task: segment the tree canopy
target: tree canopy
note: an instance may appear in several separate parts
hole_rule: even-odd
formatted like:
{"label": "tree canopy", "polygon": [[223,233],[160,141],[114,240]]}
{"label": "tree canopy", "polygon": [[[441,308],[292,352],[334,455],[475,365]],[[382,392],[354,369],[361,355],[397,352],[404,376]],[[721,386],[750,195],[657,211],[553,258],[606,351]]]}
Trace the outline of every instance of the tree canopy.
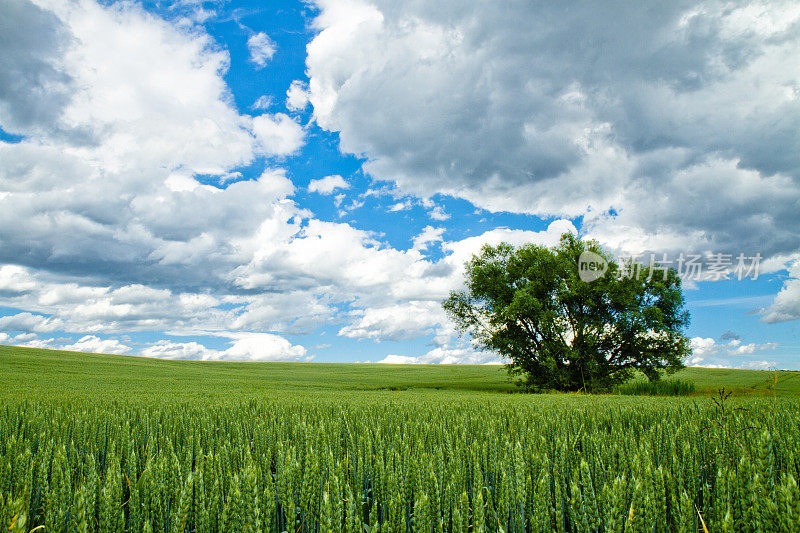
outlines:
{"label": "tree canopy", "polygon": [[466,290],[452,292],[442,305],[461,331],[468,332],[481,347],[498,353],[510,361],[509,371],[526,376],[525,383],[532,389],[601,390],[630,379],[638,369],[651,380],[658,380],[663,372],[671,373],[683,367],[683,361],[692,351],[683,330],[689,325],[689,314],[685,311],[680,278],[675,270],[655,265],[620,265],[594,241],[584,241],[568,233],[562,236],[559,244],[552,248],[530,244],[517,248],[505,243],[485,247],[466,264]]}

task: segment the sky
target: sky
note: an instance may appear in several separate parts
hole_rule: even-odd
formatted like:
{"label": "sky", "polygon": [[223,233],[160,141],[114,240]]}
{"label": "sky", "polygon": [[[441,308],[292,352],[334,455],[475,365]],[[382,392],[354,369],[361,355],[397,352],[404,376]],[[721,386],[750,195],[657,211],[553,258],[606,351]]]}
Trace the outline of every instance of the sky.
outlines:
{"label": "sky", "polygon": [[598,241],[617,258],[658,259],[678,267],[693,256],[700,269],[683,272],[693,351],[689,365],[800,370],[800,6],[795,2],[537,2],[326,0],[304,2],[7,0],[0,4],[0,338],[2,344],[168,358],[215,360],[434,363],[498,363],[498,355],[479,350],[455,330],[440,302],[463,285],[463,264],[486,243],[554,245],[567,230]]}

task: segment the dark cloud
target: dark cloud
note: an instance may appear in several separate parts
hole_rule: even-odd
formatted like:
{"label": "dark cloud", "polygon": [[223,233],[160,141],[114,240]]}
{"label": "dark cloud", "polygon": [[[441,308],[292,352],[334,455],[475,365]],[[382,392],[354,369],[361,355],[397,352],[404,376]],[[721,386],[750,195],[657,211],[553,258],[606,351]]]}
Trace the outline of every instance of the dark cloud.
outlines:
{"label": "dark cloud", "polygon": [[[463,197],[482,207],[546,215],[586,216],[586,229],[614,245],[634,244],[643,250],[687,247],[779,255],[796,252],[800,220],[797,209],[800,175],[800,81],[786,65],[800,61],[800,19],[787,3],[756,4],[707,2],[477,3],[362,2],[354,6],[320,0],[319,33],[308,47],[309,97],[319,124],[340,134],[342,149],[367,157],[366,168],[377,178],[394,181],[405,191],[425,196],[442,193]],[[622,216],[609,218],[599,215],[612,207]],[[698,176],[698,183],[687,182],[687,176]]]}
{"label": "dark cloud", "polygon": [[59,59],[62,55],[70,38],[61,21],[52,13],[41,8],[27,0],[5,0],[1,9],[0,24],[0,122],[4,130],[15,133],[27,133],[41,129],[53,130],[60,122],[61,114],[71,95],[71,77],[59,67]]}
{"label": "dark cloud", "polygon": [[720,339],[724,341],[737,340],[741,339],[739,335],[729,330],[724,333],[720,336]]}

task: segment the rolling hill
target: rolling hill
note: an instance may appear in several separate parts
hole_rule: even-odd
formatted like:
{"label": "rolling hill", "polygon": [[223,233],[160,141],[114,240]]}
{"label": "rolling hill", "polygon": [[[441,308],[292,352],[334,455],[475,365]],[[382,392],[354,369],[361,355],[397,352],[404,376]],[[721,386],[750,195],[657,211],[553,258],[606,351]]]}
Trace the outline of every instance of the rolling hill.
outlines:
{"label": "rolling hill", "polygon": [[[342,391],[382,393],[437,389],[454,392],[507,393],[518,391],[502,367],[470,365],[406,365],[268,362],[264,363],[218,362],[163,360],[129,356],[94,354],[5,346],[0,346],[0,399],[97,399],[102,400],[155,398],[176,401],[261,398],[276,394],[320,395]],[[800,372],[688,368],[668,379],[692,380],[700,393],[710,393],[722,387],[740,394],[800,396]]]}

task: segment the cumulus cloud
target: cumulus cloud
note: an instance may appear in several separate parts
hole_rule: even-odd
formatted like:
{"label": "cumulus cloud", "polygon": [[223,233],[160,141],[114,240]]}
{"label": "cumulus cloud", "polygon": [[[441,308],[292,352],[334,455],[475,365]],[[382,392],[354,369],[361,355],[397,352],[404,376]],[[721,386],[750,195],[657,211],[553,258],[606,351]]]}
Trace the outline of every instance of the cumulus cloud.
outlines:
{"label": "cumulus cloud", "polygon": [[411,209],[412,205],[411,201],[401,201],[403,202],[398,202],[388,207],[387,211],[392,212],[397,212]]}
{"label": "cumulus cloud", "polygon": [[[236,341],[228,351],[208,352],[190,343],[154,345],[141,354],[156,357],[265,360],[273,357],[302,359],[307,354],[301,350],[278,342],[273,337],[237,336],[236,331],[266,330],[292,332],[310,331],[324,321],[347,320],[338,333],[345,337],[380,341],[408,339],[431,334],[437,346],[449,349],[455,332],[441,309],[440,301],[461,284],[463,263],[484,244],[501,242],[554,244],[562,232],[575,229],[568,221],[553,222],[546,231],[534,232],[500,229],[459,241],[441,243],[444,257],[434,261],[425,258],[417,247],[441,240],[441,229],[426,228],[418,238],[416,247],[403,251],[380,245],[367,233],[345,225],[311,220],[302,228],[295,228],[283,234],[287,224],[264,228],[263,238],[245,240],[250,260],[233,270],[231,282],[248,292],[214,295],[134,284],[117,287],[83,285],[54,281],[48,276],[14,268],[14,275],[23,280],[32,280],[33,289],[10,296],[4,302],[54,316],[25,313],[0,318],[0,330],[23,332],[77,331],[109,334],[136,331],[170,330],[190,334],[210,334],[215,331]],[[258,182],[243,182],[230,186],[259,187]],[[351,310],[342,316],[335,308],[340,304]],[[259,341],[270,349],[256,350]],[[246,187],[241,193],[253,192]]]}
{"label": "cumulus cloud", "polygon": [[341,175],[331,175],[318,179],[312,179],[309,183],[308,188],[309,192],[314,192],[325,195],[329,195],[338,189],[349,189],[350,185]]}
{"label": "cumulus cloud", "polygon": [[571,222],[563,219],[551,222],[546,229],[538,232],[525,230],[517,230],[506,228],[497,228],[476,236],[470,237],[457,241],[446,242],[442,246],[445,251],[450,253],[448,261],[454,265],[462,266],[474,254],[478,252],[484,244],[496,245],[502,242],[506,242],[514,246],[520,246],[526,244],[534,244],[551,247],[557,245],[563,233],[577,233],[576,227]]}
{"label": "cumulus cloud", "polygon": [[486,364],[495,365],[506,364],[509,362],[498,358],[497,354],[478,350],[468,347],[437,347],[419,356],[411,356],[391,354],[377,362],[387,364]]}
{"label": "cumulus cloud", "polygon": [[308,106],[308,96],[306,84],[303,82],[298,80],[294,80],[287,91],[286,108],[292,111],[302,111]]}
{"label": "cumulus cloud", "polygon": [[[135,264],[163,265],[186,257],[190,250],[206,251],[226,229],[247,219],[248,230],[269,215],[269,207],[292,190],[278,171],[266,174],[244,199],[253,205],[234,205],[233,194],[197,184],[192,174],[229,174],[230,168],[249,162],[256,153],[283,155],[296,150],[302,142],[302,128],[284,115],[241,116],[230,104],[223,76],[229,59],[203,32],[185,32],[130,5],[103,7],[87,2],[65,4],[55,3],[49,16],[58,18],[71,38],[64,54],[50,58],[75,81],[71,95],[61,112],[63,120],[90,133],[90,143],[76,143],[43,131],[33,139],[16,144],[0,143],[0,240],[0,261],[80,274],[116,272],[127,278]],[[222,227],[213,227],[214,220],[200,221],[207,213],[193,204],[198,200],[223,217]],[[31,223],[22,231],[17,222],[22,216]],[[163,274],[144,278],[164,278]]]}
{"label": "cumulus cloud", "polygon": [[102,339],[93,335],[87,335],[78,340],[76,343],[62,346],[62,349],[72,351],[113,354],[126,354],[132,349],[115,339]]}
{"label": "cumulus cloud", "polygon": [[113,338],[103,339],[96,335],[86,335],[74,342],[66,342],[62,339],[50,338],[41,338],[34,334],[11,336],[5,333],[0,333],[0,342],[8,341],[21,346],[93,353],[126,354],[165,359],[183,359],[213,361],[307,361],[314,358],[307,354],[306,348],[300,345],[294,345],[281,336],[267,333],[241,332],[200,332],[204,334],[228,339],[230,346],[223,350],[209,348],[195,341],[185,342],[176,342],[169,340],[161,340],[137,350]]}
{"label": "cumulus cloud", "polygon": [[760,360],[749,360],[717,358],[711,357],[709,358],[697,356],[693,356],[686,362],[687,366],[693,367],[716,368],[729,368],[738,369],[761,370],[774,370],[780,367],[776,361]]}
{"label": "cumulus cloud", "polygon": [[131,352],[132,348],[114,338],[108,338],[104,339],[95,335],[85,335],[76,340],[70,336],[54,337],[39,334],[43,331],[53,331],[50,329],[39,330],[35,332],[27,332],[14,335],[0,332],[0,343],[6,342],[12,345],[35,348],[62,350],[92,353],[119,354],[127,354]]}
{"label": "cumulus cloud", "polygon": [[356,304],[360,309],[352,313],[352,322],[341,328],[338,334],[345,337],[379,340],[401,340],[414,338],[424,334],[432,334],[435,343],[444,348],[456,335],[452,325],[441,307],[441,302],[453,290],[459,289],[463,282],[463,265],[473,254],[478,253],[484,244],[495,245],[505,241],[515,245],[534,243],[549,246],[556,244],[562,233],[575,230],[571,223],[564,221],[554,221],[547,229],[540,232],[513,230],[501,228],[458,241],[442,242],[441,247],[445,257],[436,261],[424,260],[420,253],[421,243],[441,240],[441,231],[427,227],[418,238],[420,243],[404,253],[394,252],[385,258],[394,258],[383,267],[386,271],[387,279],[374,281],[384,286],[380,291],[365,292],[357,298]]}
{"label": "cumulus cloud", "polygon": [[51,332],[59,329],[60,321],[56,319],[26,312],[4,316],[0,317],[0,331],[5,331],[30,333]]}
{"label": "cumulus cloud", "polygon": [[741,368],[756,370],[772,370],[777,368],[777,364],[775,361],[759,360],[754,361],[750,361],[744,362],[741,366]]}
{"label": "cumulus cloud", "polygon": [[[225,80],[229,53],[191,20],[166,22],[134,4],[13,0],[0,8],[20,25],[0,32],[0,127],[27,136],[20,143],[0,143],[0,305],[25,310],[0,319],[4,341],[112,352],[135,349],[105,336],[136,330],[215,334],[231,342],[225,350],[210,349],[197,342],[163,341],[141,349],[142,356],[191,359],[300,360],[309,357],[305,348],[280,337],[335,323],[342,337],[380,341],[431,335],[434,348],[414,360],[430,362],[490,362],[492,357],[458,341],[440,306],[441,300],[462,284],[463,263],[486,242],[555,244],[563,231],[576,231],[571,221],[556,218],[544,232],[497,228],[475,237],[447,242],[442,227],[426,226],[405,251],[387,246],[378,235],[346,224],[322,221],[294,203],[294,185],[278,165],[304,147],[307,130],[291,115],[267,112],[251,116],[237,111]],[[761,74],[776,57],[793,58],[792,38],[778,21],[767,20],[755,33],[712,25],[710,14],[691,15],[683,37],[673,35],[682,11],[663,5],[656,25],[626,36],[611,31],[614,20],[590,27],[581,13],[565,18],[557,6],[540,8],[568,23],[561,31],[516,7],[431,5],[373,6],[356,0],[345,13],[337,3],[324,4],[314,25],[320,30],[308,48],[309,83],[294,81],[287,92],[286,110],[300,112],[310,100],[317,125],[340,132],[341,149],[364,156],[373,177],[396,182],[399,188],[381,185],[344,206],[345,196],[334,196],[342,211],[360,208],[367,195],[388,195],[404,208],[420,204],[436,222],[450,217],[428,197],[437,193],[458,195],[486,208],[549,214],[583,215],[585,230],[619,247],[652,245],[657,234],[664,242],[728,246],[754,243],[785,259],[794,251],[795,152],[785,149],[795,101],[776,93],[766,106],[763,90],[746,86],[753,99],[725,120],[707,102],[714,91],[736,101],[735,88]],[[761,135],[769,121],[780,126],[768,137],[780,159],[768,166],[751,139],[726,137],[757,104],[764,114],[753,127]],[[611,55],[597,58],[594,45],[562,47],[562,31],[602,42],[609,31]],[[639,105],[651,97],[704,133],[694,135],[683,123],[668,129],[669,113],[649,115]],[[250,37],[253,63],[265,67],[275,51],[265,33]],[[333,195],[350,185],[335,174],[309,183],[308,191]],[[638,51],[629,43],[654,36],[664,39]],[[720,55],[731,53],[742,34],[743,51],[717,66]],[[673,56],[666,72],[654,73],[649,65]],[[244,166],[263,163],[266,169],[252,180]],[[790,317],[792,294],[774,312]],[[687,217],[675,216],[671,201],[690,208]],[[723,225],[718,220],[736,213],[747,219]],[[691,67],[701,75],[698,82],[681,78]],[[272,103],[260,97],[252,108],[265,111]],[[772,74],[763,83],[770,88],[785,74]],[[700,200],[711,193],[720,199],[709,207]],[[433,246],[441,249],[441,259],[425,257]]]}
{"label": "cumulus cloud", "polygon": [[287,155],[297,152],[304,144],[305,131],[299,124],[286,115],[279,113],[273,115],[263,114],[252,119],[252,128],[257,141],[257,148],[260,153],[271,155]]}
{"label": "cumulus cloud", "polygon": [[8,0],[3,7],[3,15],[0,19],[0,49],[4,50],[0,57],[0,124],[6,131],[27,134],[45,130],[53,133],[66,127],[62,120],[62,114],[70,99],[73,79],[59,64],[70,41],[70,36],[62,21],[52,13],[27,0]]}
{"label": "cumulus cloud", "polygon": [[[39,48],[37,40],[21,39],[15,46],[35,47],[27,54],[20,52],[19,68],[39,69],[30,55],[48,54],[47,61],[69,77],[68,98],[60,99],[58,117],[48,119],[51,126],[31,130],[29,138],[17,144],[0,144],[0,261],[54,274],[89,278],[92,285],[153,282],[199,287],[217,286],[223,273],[246,258],[246,244],[239,241],[281,226],[300,214],[286,198],[294,189],[282,171],[268,169],[259,179],[222,188],[199,184],[194,175],[216,175],[223,184],[238,166],[249,163],[259,155],[284,156],[297,151],[303,142],[303,128],[286,115],[245,116],[234,109],[224,77],[230,57],[200,29],[175,26],[129,3],[104,6],[87,0],[71,3],[43,3],[43,9],[21,4],[28,11],[44,10],[46,20],[56,21],[65,35],[63,47]],[[87,134],[79,139],[56,132],[64,123]],[[1,93],[0,103],[17,106],[9,93]],[[29,222],[23,229],[18,222],[22,218]]]}
{"label": "cumulus cloud", "polygon": [[435,229],[433,226],[426,226],[419,235],[413,238],[413,249],[423,250],[427,249],[432,243],[444,241],[442,236],[446,229],[440,227]]}
{"label": "cumulus cloud", "polygon": [[[145,354],[162,357],[263,360],[306,358],[306,349],[274,334],[306,332],[326,322],[338,322],[343,335],[366,339],[407,338],[415,332],[431,332],[442,346],[451,330],[440,312],[433,312],[441,298],[458,283],[464,255],[482,242],[441,243],[445,258],[431,262],[420,251],[441,238],[435,229],[418,238],[414,249],[398,250],[381,243],[374,234],[341,224],[316,220],[292,201],[294,187],[283,170],[268,166],[256,179],[242,179],[238,168],[261,156],[285,158],[302,148],[305,132],[291,117],[281,114],[242,115],[233,106],[225,79],[229,55],[201,29],[186,21],[173,25],[132,4],[99,5],[89,0],[72,3],[42,2],[42,8],[15,2],[39,24],[61,28],[57,45],[43,47],[29,39],[20,41],[15,62],[43,81],[40,69],[65,75],[63,84],[55,84],[52,110],[38,118],[15,118],[30,137],[17,144],[0,144],[0,304],[25,311],[0,319],[0,331],[13,342],[113,352],[130,348],[105,337],[131,331],[226,332],[232,346],[225,350],[209,350],[193,342],[158,344],[143,349]],[[349,186],[341,176],[329,176],[313,183],[309,188],[328,195]],[[551,239],[552,234],[498,230],[485,238]],[[18,93],[0,92],[4,105],[14,106]],[[419,315],[409,322],[400,313],[411,310]],[[354,200],[346,209],[362,206],[364,200]],[[552,224],[552,233],[572,225]],[[58,340],[78,331],[83,337]]]}
{"label": "cumulus cloud", "polygon": [[35,336],[16,336],[14,340],[13,344],[17,346],[44,349],[61,349],[61,346],[56,338],[42,339],[38,338]]}
{"label": "cumulus cloud", "polygon": [[160,340],[154,344],[145,348],[140,351],[140,355],[147,357],[166,359],[178,359],[201,360],[212,351],[203,345],[194,341],[188,342],[174,342],[167,340]]}
{"label": "cumulus cloud", "polygon": [[765,343],[743,343],[737,338],[732,338],[722,343],[718,343],[713,338],[693,337],[691,341],[692,355],[687,363],[690,366],[707,366],[711,365],[722,366],[729,366],[753,368],[747,365],[752,364],[753,360],[737,360],[738,357],[758,354],[778,348],[778,343],[773,342]]}
{"label": "cumulus cloud", "polygon": [[800,59],[799,10],[789,3],[771,2],[755,5],[723,4],[715,2],[618,5],[612,10],[601,4],[572,5],[540,2],[499,5],[490,2],[429,4],[360,0],[341,2],[320,0],[315,26],[319,32],[308,46],[309,99],[318,125],[339,133],[341,149],[368,159],[365,168],[376,178],[393,181],[405,192],[427,197],[440,192],[464,198],[483,208],[545,215],[583,216],[587,233],[622,249],[634,251],[687,249],[756,252],[771,256],[797,251],[798,211],[800,157],[795,134],[800,124],[800,90],[794,73],[783,67]]}
{"label": "cumulus cloud", "polygon": [[370,307],[356,313],[357,319],[340,330],[337,335],[354,338],[367,338],[385,340],[408,340],[419,337],[428,332],[437,324],[445,321],[440,303],[435,301],[412,301],[380,308],[376,307]]}
{"label": "cumulus cloud", "polygon": [[249,37],[247,41],[247,45],[250,55],[250,60],[260,68],[264,68],[268,62],[272,59],[277,50],[277,45],[266,33],[260,32]]}
{"label": "cumulus cloud", "polygon": [[230,339],[230,347],[225,350],[210,349],[197,342],[174,342],[167,340],[162,340],[142,350],[139,355],[150,357],[169,359],[187,359],[220,361],[224,360],[243,361],[287,361],[310,360],[305,347],[298,345],[293,345],[286,339],[277,335],[265,333],[235,332],[214,332],[213,335]]}
{"label": "cumulus cloud", "polygon": [[767,323],[775,323],[796,320],[800,319],[800,261],[795,261],[789,269],[789,278],[785,281],[783,286],[771,304],[762,310],[762,320]]}
{"label": "cumulus cloud", "polygon": [[33,277],[28,273],[26,269],[16,265],[2,265],[0,268],[0,294],[16,295],[28,292],[36,288],[36,283]]}
{"label": "cumulus cloud", "polygon": [[[715,156],[676,169],[660,181],[630,187],[626,192],[626,202],[613,214],[592,212],[584,218],[583,232],[618,250],[629,253],[644,251],[676,254],[681,251],[720,252],[751,257],[759,253],[766,259],[797,251],[795,236],[800,227],[794,221],[797,210],[792,206],[800,200],[800,189],[790,175],[765,175],[757,170],[742,168],[740,160],[722,159]],[[677,160],[673,159],[668,164],[675,165]]]}
{"label": "cumulus cloud", "polygon": [[214,353],[206,359],[217,360],[258,361],[280,361],[307,360],[305,347],[298,345],[293,345],[286,339],[277,335],[265,333],[228,333],[223,336],[229,336],[232,340],[230,348],[220,352]]}
{"label": "cumulus cloud", "polygon": [[[231,105],[228,88],[223,77],[230,61],[228,53],[217,46],[205,32],[178,27],[147,13],[133,4],[124,3],[105,7],[88,0],[73,3],[53,2],[47,6],[62,22],[70,35],[69,45],[58,64],[74,81],[70,100],[63,112],[63,119],[77,128],[88,130],[92,144],[83,151],[75,151],[59,145],[59,152],[70,151],[83,160],[91,160],[105,171],[147,171],[154,168],[183,168],[188,171],[209,174],[223,171],[228,167],[248,162],[252,157],[252,139],[247,122]],[[51,145],[52,139],[40,139]]]}
{"label": "cumulus cloud", "polygon": [[449,219],[450,215],[446,213],[442,207],[438,205],[436,205],[428,212],[428,216],[433,220],[440,221],[445,221]]}

